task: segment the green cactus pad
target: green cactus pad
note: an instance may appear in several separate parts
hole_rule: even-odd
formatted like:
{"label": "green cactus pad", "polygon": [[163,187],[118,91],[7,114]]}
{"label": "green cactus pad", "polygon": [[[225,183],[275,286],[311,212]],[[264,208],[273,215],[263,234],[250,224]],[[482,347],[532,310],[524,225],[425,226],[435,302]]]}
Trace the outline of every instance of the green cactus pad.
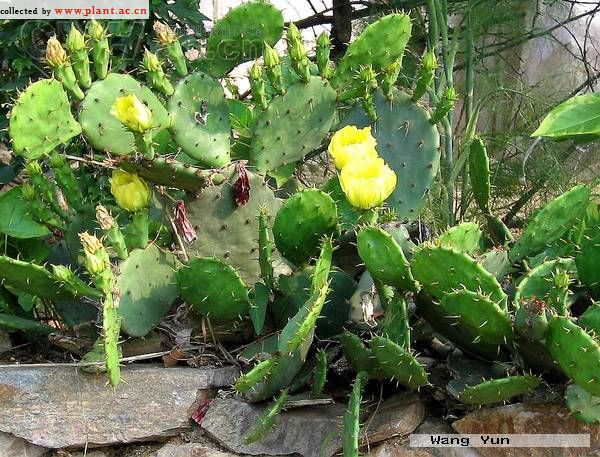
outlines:
{"label": "green cactus pad", "polygon": [[3,284],[39,297],[52,299],[67,298],[72,296],[65,287],[55,280],[52,274],[45,267],[35,264],[22,261],[5,256],[0,256],[0,279]]}
{"label": "green cactus pad", "polygon": [[276,419],[283,409],[288,396],[287,390],[283,390],[274,402],[270,403],[243,442],[248,445],[264,439],[269,432],[276,424]]}
{"label": "green cactus pad", "polygon": [[572,277],[577,277],[577,271],[574,259],[565,259],[559,258],[545,262],[528,272],[521,280],[516,289],[514,300],[514,307],[518,308],[522,300],[537,299],[547,301],[550,293],[554,287],[552,278],[554,273],[558,270],[566,271]]}
{"label": "green cactus pad", "polygon": [[9,125],[9,134],[11,138],[14,153],[28,160],[38,159],[81,133],[81,127],[71,113],[69,101],[61,83],[55,80],[40,80],[28,86],[26,90],[20,94],[11,111]]}
{"label": "green cactus pad", "polygon": [[257,282],[254,287],[250,296],[250,301],[249,314],[253,324],[255,332],[258,336],[261,333],[264,326],[270,294],[270,289],[261,282]]}
{"label": "green cactus pad", "polygon": [[375,336],[371,341],[370,345],[372,351],[376,358],[378,363],[383,371],[389,376],[403,385],[411,389],[416,389],[427,384],[428,380],[427,373],[414,356],[387,338]]}
{"label": "green cactus pad", "polygon": [[[261,207],[266,207],[269,214],[275,214],[282,203],[274,196],[273,192],[265,183],[261,177],[248,172],[250,187],[250,200],[244,205],[238,207],[235,202],[233,185],[237,178],[237,173],[232,173],[224,183],[218,186],[211,186],[203,190],[198,198],[191,198],[186,201],[189,219],[196,230],[198,238],[188,249],[188,253],[200,257],[207,257],[214,256],[220,258],[235,267],[241,277],[248,286],[254,285],[260,278],[258,234],[258,217]],[[276,270],[281,264],[281,257],[274,252],[272,261]]]}
{"label": "green cactus pad", "polygon": [[132,154],[136,150],[134,134],[126,129],[117,118],[110,114],[111,107],[118,97],[134,94],[145,104],[149,107],[153,115],[153,133],[156,134],[169,126],[168,114],[159,100],[150,89],[144,86],[129,75],[111,73],[103,80],[95,82],[89,90],[81,104],[81,110],[78,118],[86,138],[95,149],[119,156]]}
{"label": "green cactus pad", "polygon": [[358,38],[351,43],[339,64],[334,79],[336,87],[340,87],[352,81],[356,73],[362,66],[371,65],[375,72],[379,72],[397,60],[402,59],[406,45],[411,37],[412,25],[410,17],[406,14],[389,14],[366,27]]}
{"label": "green cactus pad", "polygon": [[523,233],[509,252],[509,256],[512,262],[516,262],[541,251],[550,244],[558,240],[582,218],[585,214],[590,194],[590,188],[584,185],[578,185],[555,199],[542,208],[527,225]]}
{"label": "green cactus pad", "polygon": [[576,384],[572,384],[567,387],[565,394],[566,405],[570,412],[579,420],[587,424],[600,424],[600,396],[594,396]]}
{"label": "green cactus pad", "polygon": [[334,120],[336,108],[336,94],[327,81],[317,77],[311,77],[310,81],[306,84],[299,82],[290,86],[284,95],[272,99],[267,108],[257,117],[251,147],[251,163],[256,166],[259,172],[263,174],[299,160],[319,146],[326,136]]}
{"label": "green cactus pad", "polygon": [[458,400],[466,404],[481,405],[485,405],[503,402],[507,401],[516,396],[531,393],[542,381],[540,377],[524,375],[526,376],[514,376],[486,381],[476,385],[465,386],[460,382],[451,381],[447,389],[456,396]]}
{"label": "green cactus pad", "polygon": [[559,365],[563,372],[589,393],[595,396],[600,396],[600,345],[593,337],[566,317],[553,317],[549,322],[546,337],[546,345],[553,358]]}
{"label": "green cactus pad", "polygon": [[[439,131],[429,121],[429,115],[425,109],[412,101],[410,96],[398,90],[393,90],[391,101],[378,90],[373,96],[378,118],[373,125],[372,133],[376,140],[378,153],[396,173],[398,179],[396,189],[387,200],[388,207],[396,211],[398,219],[416,219],[425,201],[439,168],[440,154],[439,150],[440,142]],[[370,125],[371,121],[361,106],[356,106],[339,126],[352,125],[363,127]]]}
{"label": "green cactus pad", "polygon": [[479,249],[482,233],[482,232],[478,224],[470,222],[465,222],[450,228],[439,236],[436,240],[441,244],[450,247],[468,254],[472,254]]}
{"label": "green cactus pad", "polygon": [[303,266],[314,256],[318,253],[320,243],[323,237],[337,233],[338,219],[336,204],[329,195],[317,189],[307,189],[288,198],[277,213],[273,226],[273,232],[275,244],[280,253],[287,259],[296,265]]}
{"label": "green cactus pad", "polygon": [[262,55],[264,41],[272,47],[278,42],[283,33],[284,21],[281,11],[269,3],[261,1],[253,1],[238,6],[232,9],[222,18],[215,23],[207,42],[206,54],[207,58],[203,65],[208,73],[215,77],[223,77],[232,69],[238,65],[249,60],[256,59]]}
{"label": "green cactus pad", "polygon": [[357,236],[357,246],[359,254],[374,279],[378,280],[387,285],[396,287],[402,290],[411,291],[418,291],[419,287],[412,274],[409,264],[404,255],[401,247],[389,233],[379,227],[371,226],[360,230]]}
{"label": "green cactus pad", "polygon": [[153,244],[144,249],[131,252],[128,258],[119,264],[119,274],[117,278],[117,285],[121,294],[118,310],[121,320],[122,330],[131,336],[138,337],[144,336],[159,324],[171,306],[178,295],[175,270],[176,266],[176,261],[173,255],[161,251]]}
{"label": "green cactus pad", "polygon": [[469,149],[469,177],[474,197],[480,209],[485,213],[489,213],[490,209],[489,205],[491,192],[489,160],[486,149],[485,143],[479,138],[475,138],[472,142]]}
{"label": "green cactus pad", "polygon": [[589,332],[596,335],[598,337],[600,337],[600,304],[596,303],[589,306],[586,310],[578,319],[578,325],[579,325]]}
{"label": "green cactus pad", "polygon": [[600,299],[600,232],[589,238],[585,238],[581,243],[580,250],[575,258],[579,279],[590,291],[594,298]]}
{"label": "green cactus pad", "polygon": [[168,109],[173,118],[173,124],[171,128],[175,141],[187,155],[198,161],[202,165],[208,167],[221,167],[227,165],[230,160],[230,142],[231,130],[228,107],[223,89],[220,83],[211,77],[201,72],[197,72],[190,75],[178,83],[168,105]]}
{"label": "green cactus pad", "polygon": [[476,342],[480,341],[490,344],[505,344],[513,338],[512,326],[510,317],[506,311],[483,295],[467,290],[462,290],[449,293],[442,298],[440,305],[445,313],[450,325],[457,323],[459,327],[465,328],[473,334]]}
{"label": "green cactus pad", "polygon": [[463,253],[447,247],[427,244],[415,251],[411,260],[411,266],[414,276],[421,284],[427,293],[440,300],[447,294],[459,290],[464,289],[485,295],[502,309],[507,309],[507,297],[495,277],[487,271],[471,257]]}
{"label": "green cactus pad", "polygon": [[[350,275],[341,271],[332,271],[330,275],[330,291],[316,326],[316,334],[322,338],[327,338],[340,333],[349,318],[349,300],[356,288],[356,284]],[[311,280],[315,268],[309,267],[288,276],[280,276],[277,290],[271,310],[277,327],[283,328],[305,303],[309,297]]]}
{"label": "green cactus pad", "polygon": [[363,371],[368,373],[371,379],[385,379],[387,376],[381,367],[370,348],[365,345],[361,338],[356,335],[346,331],[339,336],[340,343],[345,356],[351,367],[358,372]]}
{"label": "green cactus pad", "polygon": [[181,295],[186,302],[199,314],[220,320],[231,320],[247,314],[249,306],[248,290],[239,275],[233,267],[216,258],[195,258],[187,265],[178,270],[178,282]]}
{"label": "green cactus pad", "polygon": [[501,247],[498,247],[484,253],[477,258],[478,262],[499,281],[502,281],[508,272],[510,266],[510,262],[508,258],[508,254],[507,250]]}
{"label": "green cactus pad", "polygon": [[11,331],[16,331],[35,334],[48,335],[56,331],[56,329],[45,324],[32,320],[22,318],[17,316],[1,313],[0,314],[0,329]]}

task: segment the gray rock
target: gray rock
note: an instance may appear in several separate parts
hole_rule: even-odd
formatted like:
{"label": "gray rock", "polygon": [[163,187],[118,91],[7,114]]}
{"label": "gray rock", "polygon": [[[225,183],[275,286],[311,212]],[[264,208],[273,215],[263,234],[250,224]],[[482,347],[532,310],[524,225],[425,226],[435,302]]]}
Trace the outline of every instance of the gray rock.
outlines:
{"label": "gray rock", "polygon": [[[232,452],[255,455],[263,454],[275,455],[299,454],[305,457],[329,457],[341,449],[341,436],[342,418],[347,405],[335,404],[321,407],[301,408],[283,412],[277,420],[277,424],[262,441],[248,445],[244,441],[266,406],[247,403],[235,398],[214,399],[201,425],[210,436]],[[372,444],[394,436],[409,434],[418,426],[424,416],[424,407],[415,395],[393,397],[379,406],[375,415],[367,421],[368,425],[361,438],[363,444],[368,443]]]}
{"label": "gray rock", "polygon": [[0,456],[5,457],[41,457],[49,451],[48,449],[29,443],[23,439],[7,433],[0,432]]}
{"label": "gray rock", "polygon": [[[413,432],[416,434],[456,434],[455,430],[447,423],[440,419],[436,418],[426,418],[424,422]],[[423,448],[436,457],[481,457],[481,454],[474,448],[459,448]]]}
{"label": "gray rock", "polygon": [[234,457],[235,455],[217,450],[198,443],[187,443],[185,444],[168,444],[162,448],[156,453],[156,457]]}
{"label": "gray rock", "polygon": [[201,424],[204,430],[221,445],[233,452],[255,455],[261,454],[272,455],[300,454],[306,457],[328,457],[334,454],[339,447],[341,418],[346,407],[340,404],[309,408],[302,408],[284,412],[277,418],[277,423],[264,440],[248,445],[243,442],[262,413],[264,406],[247,403],[235,398],[213,400]]}
{"label": "gray rock", "polygon": [[105,376],[86,374],[73,367],[32,367],[22,366],[0,370],[0,431],[11,433],[35,444],[48,448],[74,448],[107,446],[113,444],[159,440],[175,435],[190,428],[189,419],[200,401],[212,397],[212,388],[231,385],[239,371],[233,367],[214,369],[171,368],[146,365],[124,367],[122,371],[123,382],[114,390],[107,385]]}

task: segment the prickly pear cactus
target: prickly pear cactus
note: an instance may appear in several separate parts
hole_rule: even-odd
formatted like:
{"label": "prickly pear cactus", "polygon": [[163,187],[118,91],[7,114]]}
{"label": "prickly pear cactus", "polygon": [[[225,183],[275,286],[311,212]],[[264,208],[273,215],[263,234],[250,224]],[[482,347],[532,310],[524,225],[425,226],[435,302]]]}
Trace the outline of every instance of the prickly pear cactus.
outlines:
{"label": "prickly pear cactus", "polygon": [[118,311],[121,321],[122,330],[130,336],[143,337],[160,323],[178,295],[175,272],[177,267],[177,263],[173,255],[169,253],[161,252],[156,245],[150,245],[146,249],[134,251],[129,254],[128,258],[119,264],[119,273],[116,279],[121,296]]}
{"label": "prickly pear cactus", "polygon": [[273,225],[273,234],[276,247],[286,259],[299,266],[305,265],[318,251],[322,237],[335,234],[338,228],[338,215],[335,203],[329,195],[317,189],[307,189],[288,198],[278,212]]}
{"label": "prickly pear cactus", "polygon": [[[262,207],[267,208],[269,214],[276,214],[282,202],[274,196],[273,192],[260,176],[248,172],[250,189],[248,203],[238,206],[235,201],[235,191],[232,185],[240,178],[236,172],[229,172],[228,178],[223,184],[205,188],[198,198],[190,198],[187,202],[188,217],[192,225],[197,228],[198,237],[188,249],[190,254],[200,257],[216,256],[234,267],[248,287],[254,284],[260,279],[260,267],[257,261],[259,256],[258,233],[258,216]],[[274,253],[273,260],[275,267],[281,264],[281,258]]]}
{"label": "prickly pear cactus", "polygon": [[14,152],[29,160],[35,160],[49,153],[58,146],[63,144],[81,133],[81,127],[73,117],[70,110],[70,103],[61,84],[55,80],[41,80],[30,85],[19,97],[11,110],[9,126],[9,134],[11,138]]}
{"label": "prickly pear cactus", "polygon": [[590,393],[576,384],[572,384],[567,387],[565,394],[565,402],[567,407],[573,416],[585,423],[590,424],[600,424],[600,397],[591,395]]}
{"label": "prickly pear cactus", "polygon": [[126,130],[119,120],[110,113],[112,105],[118,97],[134,94],[145,104],[149,107],[153,115],[153,131],[155,135],[169,126],[168,113],[159,100],[150,89],[140,83],[131,76],[111,73],[103,80],[93,83],[81,105],[81,109],[78,116],[78,120],[82,127],[84,136],[95,149],[119,156],[129,155],[137,150],[134,135],[131,131]]}
{"label": "prickly pear cactus", "polygon": [[247,315],[249,306],[248,289],[234,268],[217,258],[197,258],[178,270],[178,284],[181,295],[192,308],[200,314],[218,320],[231,320]]}
{"label": "prickly pear cactus", "polygon": [[[425,109],[412,101],[410,95],[398,90],[393,90],[389,99],[378,90],[373,97],[378,120],[373,125],[373,135],[377,141],[377,149],[379,154],[396,173],[398,180],[396,188],[387,201],[388,206],[396,212],[399,219],[413,219],[417,218],[439,169],[440,151],[440,140],[437,128],[430,123],[429,115]],[[360,127],[371,125],[371,120],[365,113],[362,107],[358,106],[343,120],[341,127],[345,125],[356,125]]]}
{"label": "prickly pear cactus", "polygon": [[437,241],[441,244],[455,249],[471,255],[479,249],[482,235],[482,232],[478,224],[470,222],[465,222],[448,229],[437,237]]}
{"label": "prickly pear cactus", "polygon": [[288,87],[284,95],[273,98],[265,110],[256,117],[251,146],[250,163],[255,166],[260,173],[265,173],[298,161],[321,144],[333,123],[336,110],[336,94],[327,81],[319,77],[311,77],[307,83],[298,82]]}
{"label": "prickly pear cactus", "polygon": [[530,393],[542,382],[541,378],[534,376],[510,376],[510,377],[488,380],[476,385],[465,385],[460,381],[451,381],[447,389],[460,401],[467,404],[484,405],[505,402],[516,396]]}
{"label": "prickly pear cactus", "polygon": [[231,127],[229,117],[229,111],[224,92],[220,82],[201,72],[197,72],[188,76],[177,84],[175,91],[169,102],[168,109],[172,116],[172,132],[176,142],[186,154],[196,160],[202,165],[208,167],[221,167],[227,165],[230,161],[230,145]]}
{"label": "prickly pear cactus", "polygon": [[390,378],[411,389],[417,389],[427,384],[428,380],[427,374],[425,370],[413,355],[409,351],[402,348],[397,344],[387,338],[377,336],[371,339],[370,347],[380,367]]}

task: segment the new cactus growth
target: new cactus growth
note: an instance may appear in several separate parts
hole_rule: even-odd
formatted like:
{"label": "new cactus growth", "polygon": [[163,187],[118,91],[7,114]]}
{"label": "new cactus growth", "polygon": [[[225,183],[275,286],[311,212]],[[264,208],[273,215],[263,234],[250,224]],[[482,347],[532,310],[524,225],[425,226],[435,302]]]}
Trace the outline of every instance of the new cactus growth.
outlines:
{"label": "new cactus growth", "polygon": [[245,439],[245,444],[250,444],[263,439],[274,425],[277,417],[283,409],[288,396],[287,391],[283,390],[279,395],[276,400],[267,407],[251,432]]}
{"label": "new cactus growth", "polygon": [[343,453],[344,457],[359,457],[360,415],[360,406],[362,398],[362,392],[368,379],[367,373],[363,372],[359,372],[355,379],[343,421]]}
{"label": "new cactus growth", "polygon": [[66,90],[78,100],[83,100],[84,94],[79,86],[74,72],[66,52],[56,37],[52,37],[48,42],[46,52],[46,62],[52,69],[57,80],[58,80],[62,83]]}
{"label": "new cactus growth", "polygon": [[534,376],[510,376],[510,377],[488,380],[476,385],[463,386],[459,383],[450,382],[448,389],[462,402],[467,404],[484,405],[505,402],[516,396],[530,393],[542,382],[541,378]]}
{"label": "new cactus growth", "polygon": [[88,24],[87,33],[92,43],[92,47],[91,54],[94,65],[95,74],[101,80],[105,79],[108,73],[108,69],[110,64],[110,49],[106,29],[99,23],[93,19]]}
{"label": "new cactus growth", "polygon": [[147,74],[147,78],[150,86],[167,96],[171,96],[174,92],[173,86],[168,79],[158,58],[155,54],[146,49],[143,60],[143,68]]}
{"label": "new cactus growth", "polygon": [[185,77],[188,73],[186,58],[184,54],[178,38],[174,31],[166,24],[157,20],[153,26],[157,39],[166,49],[169,59],[172,63],[177,73],[181,77]]}
{"label": "new cactus growth", "polygon": [[66,46],[69,52],[72,67],[78,83],[85,90],[89,89],[92,83],[90,68],[90,64],[87,47],[85,42],[85,38],[81,32],[73,25],[72,25],[66,41]]}
{"label": "new cactus growth", "polygon": [[419,101],[431,86],[433,82],[436,70],[438,66],[436,56],[434,51],[429,51],[422,57],[416,85],[412,95],[412,100],[415,102]]}
{"label": "new cactus growth", "polygon": [[411,389],[417,389],[428,383],[428,377],[426,371],[411,353],[409,349],[403,348],[387,338],[376,336],[371,341],[371,348],[381,369],[391,378],[401,384]]}
{"label": "new cactus growth", "polygon": [[592,395],[584,389],[576,384],[572,384],[567,387],[565,394],[566,405],[570,412],[578,419],[588,424],[600,424],[600,397]]}

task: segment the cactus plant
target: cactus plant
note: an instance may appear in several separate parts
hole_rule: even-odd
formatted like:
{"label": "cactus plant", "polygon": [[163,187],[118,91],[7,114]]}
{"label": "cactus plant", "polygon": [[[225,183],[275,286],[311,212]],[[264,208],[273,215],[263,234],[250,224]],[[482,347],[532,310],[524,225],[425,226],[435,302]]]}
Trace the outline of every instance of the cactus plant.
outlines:
{"label": "cactus plant", "polygon": [[448,389],[460,401],[467,404],[481,405],[485,405],[504,402],[509,400],[513,397],[531,392],[542,382],[541,378],[534,376],[508,376],[510,377],[488,380],[476,385],[465,385],[461,382],[450,382]]}
{"label": "cactus plant", "polygon": [[600,397],[591,395],[590,393],[576,384],[572,384],[567,387],[565,394],[566,405],[570,412],[578,419],[588,424],[600,424]]}
{"label": "cactus plant", "polygon": [[358,457],[359,453],[360,416],[360,407],[362,396],[362,391],[368,379],[366,372],[359,372],[355,379],[347,408],[343,420],[343,453],[344,457]]}

